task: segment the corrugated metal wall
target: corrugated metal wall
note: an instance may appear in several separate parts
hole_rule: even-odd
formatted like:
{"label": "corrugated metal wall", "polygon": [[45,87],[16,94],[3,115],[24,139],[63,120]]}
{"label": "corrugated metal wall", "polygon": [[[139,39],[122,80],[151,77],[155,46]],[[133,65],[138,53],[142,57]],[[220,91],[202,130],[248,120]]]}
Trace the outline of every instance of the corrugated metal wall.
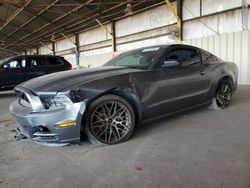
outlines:
{"label": "corrugated metal wall", "polygon": [[184,43],[199,47],[208,51],[214,54],[224,60],[236,63],[239,69],[239,84],[250,84],[250,31],[243,31],[241,32],[229,33],[220,35],[216,35],[208,37],[206,37],[198,39],[194,39],[186,41]]}

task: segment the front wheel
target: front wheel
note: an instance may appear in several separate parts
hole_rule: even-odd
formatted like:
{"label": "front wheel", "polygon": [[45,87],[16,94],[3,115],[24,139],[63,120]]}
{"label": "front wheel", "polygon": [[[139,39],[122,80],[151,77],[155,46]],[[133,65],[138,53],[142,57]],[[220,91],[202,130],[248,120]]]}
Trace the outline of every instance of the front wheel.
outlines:
{"label": "front wheel", "polygon": [[215,99],[216,103],[219,108],[224,109],[228,107],[230,103],[232,96],[232,85],[230,80],[222,80],[218,87],[215,95]]}
{"label": "front wheel", "polygon": [[115,95],[108,95],[101,97],[94,101],[89,107],[86,115],[86,119],[84,127],[84,131],[91,142],[96,145],[109,144],[115,144],[123,142],[129,139],[133,132],[135,125],[135,116],[134,111],[131,105],[127,101],[120,97]]}

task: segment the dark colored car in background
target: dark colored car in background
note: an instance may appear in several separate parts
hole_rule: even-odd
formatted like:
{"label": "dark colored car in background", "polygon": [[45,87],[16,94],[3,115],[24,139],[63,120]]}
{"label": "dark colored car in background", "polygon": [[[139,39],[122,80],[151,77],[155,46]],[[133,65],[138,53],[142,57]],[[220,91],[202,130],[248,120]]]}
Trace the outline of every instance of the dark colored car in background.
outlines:
{"label": "dark colored car in background", "polygon": [[84,70],[80,70],[70,71],[52,74],[31,80],[20,85],[15,88],[18,100],[11,104],[10,110],[16,118],[18,130],[23,137],[28,137],[37,142],[51,144],[66,144],[80,141],[80,132],[83,131],[88,137],[91,142],[95,144],[115,144],[125,141],[130,138],[134,130],[135,126],[142,122],[154,119],[156,117],[164,116],[196,107],[210,104],[213,102],[220,108],[224,109],[229,105],[232,95],[237,87],[237,83],[238,71],[237,66],[233,63],[223,61],[210,53],[195,47],[184,45],[168,45],[164,46],[157,46],[138,49],[121,54],[108,62],[103,67]]}
{"label": "dark colored car in background", "polygon": [[4,91],[13,89],[15,86],[21,83],[31,79],[37,77],[56,72],[68,70],[72,69],[72,67],[70,63],[66,61],[63,57],[58,56],[46,55],[23,55],[25,56],[20,56],[9,59],[9,60],[1,65],[0,66],[0,91]]}

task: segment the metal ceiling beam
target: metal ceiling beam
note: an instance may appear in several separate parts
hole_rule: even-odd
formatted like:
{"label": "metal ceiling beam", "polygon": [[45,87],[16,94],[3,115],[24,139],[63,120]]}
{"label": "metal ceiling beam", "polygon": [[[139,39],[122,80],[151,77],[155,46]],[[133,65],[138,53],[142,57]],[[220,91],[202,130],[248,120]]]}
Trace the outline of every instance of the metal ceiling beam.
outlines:
{"label": "metal ceiling beam", "polygon": [[0,31],[12,21],[24,8],[28,6],[31,1],[32,0],[24,0],[24,2],[25,2],[23,6],[17,9],[5,22],[1,27],[0,25]]}
{"label": "metal ceiling beam", "polygon": [[[122,1],[123,3],[117,5],[119,6],[114,6],[107,10],[106,12],[111,11],[111,10],[119,7],[122,6],[122,5],[128,3],[125,1],[126,2]],[[79,24],[86,21],[87,20],[82,20],[79,22],[76,23]],[[70,27],[73,27],[75,24],[75,22],[72,26],[70,25]],[[48,32],[45,32],[44,34],[43,32],[42,36],[46,33]],[[70,24],[69,23],[64,24],[66,25]],[[64,31],[64,29],[63,29],[59,31]],[[31,38],[31,40],[34,40],[34,38]],[[57,30],[58,27],[54,28]],[[41,35],[38,36],[40,39]],[[117,3],[121,2],[119,1],[117,2],[115,3]],[[99,15],[101,14],[96,14]],[[36,36],[35,38],[37,38]],[[44,38],[43,36],[42,38]]]}
{"label": "metal ceiling beam", "polygon": [[0,49],[4,51],[15,55],[19,55],[19,53],[15,51],[7,49],[0,47]]}
{"label": "metal ceiling beam", "polygon": [[[38,39],[38,41],[42,38],[44,38],[44,35],[47,34],[47,37],[48,36],[52,35],[52,32],[56,31],[58,33],[62,32],[66,29],[64,28],[62,29],[60,29],[60,28],[65,26],[69,24],[69,23],[73,21],[72,20],[70,21],[65,23],[48,31],[46,31],[41,34],[34,37],[29,40],[28,39],[28,43],[30,41],[35,41],[33,40]],[[74,23],[71,25],[67,27],[66,28],[67,30],[67,28],[72,27],[81,23],[95,18],[96,17],[97,17],[102,14],[112,10],[118,8],[123,5],[127,3],[126,2],[122,2],[124,3],[121,3],[115,6],[108,9],[106,9],[100,13],[96,13],[96,14],[92,16],[87,18],[87,19],[80,20],[79,22],[75,23]],[[81,18],[76,18],[79,19]],[[46,33],[51,33],[49,34]],[[21,39],[18,41],[19,42]],[[41,30],[40,28],[39,30]]]}
{"label": "metal ceiling beam", "polygon": [[[107,2],[104,1],[100,2],[96,2],[88,3],[87,6],[91,6],[104,5],[112,5],[117,4],[117,1]],[[62,3],[55,5],[55,7],[76,6],[83,4],[84,3]],[[131,3],[133,2],[134,3],[141,2],[141,0],[131,0],[130,4]],[[33,7],[44,7],[48,5],[46,5],[36,5]],[[153,2],[156,0],[146,0],[149,2]],[[127,1],[122,1],[127,3],[129,2]],[[122,2],[121,0],[120,2]]]}
{"label": "metal ceiling beam", "polygon": [[[63,32],[65,29],[58,30],[59,28],[64,27],[64,26],[69,24],[72,20],[70,20],[70,21],[63,24],[57,27],[55,27],[51,30],[43,33],[40,35],[35,36],[37,37],[32,38],[29,40],[27,41],[32,41],[30,40],[35,41],[33,40],[38,38],[38,42],[40,39],[41,38],[45,38],[41,36],[43,36],[43,35],[48,33],[49,31],[51,36],[51,34],[54,34],[50,32],[52,32],[56,30],[57,33]],[[86,19],[80,21],[79,23],[82,22],[86,21],[90,19],[92,19],[97,16],[103,13],[107,12],[111,10],[119,7],[125,4],[123,3],[125,2],[121,3],[120,2],[119,6],[115,6],[105,10],[106,11],[104,11],[100,13],[96,13],[95,15],[91,16],[90,16]],[[79,18],[75,18],[79,20],[80,19],[82,18],[80,16]],[[19,42],[21,40],[23,40],[21,39],[18,41],[16,42]],[[125,3],[126,5],[126,2]]]}
{"label": "metal ceiling beam", "polygon": [[45,12],[47,10],[57,3],[58,2],[60,1],[58,0],[55,1],[41,11],[35,16],[30,19],[26,22],[21,25],[13,31],[6,36],[3,40],[5,40],[11,36],[15,33],[22,28],[35,19]]}
{"label": "metal ceiling beam", "polygon": [[[81,19],[83,16],[80,17],[69,21],[64,24],[59,25],[59,26],[44,32],[39,35],[34,35],[34,37],[30,37],[30,39],[26,40],[25,39],[25,43],[21,43],[20,41],[28,37],[27,35],[25,38],[18,40],[18,42],[14,42],[14,44],[23,44],[24,47],[34,47],[36,42],[34,41],[38,41],[38,45],[41,40],[41,37],[45,43],[47,37],[47,41],[49,41],[52,34],[57,33],[64,32],[64,31],[68,33],[67,35],[70,34],[75,33],[71,31],[78,31],[79,33],[79,28],[74,28],[75,27],[80,24],[86,22],[107,12],[112,11],[112,10],[120,7],[127,3],[127,1],[118,1],[114,2],[118,5],[115,6],[113,6],[109,9],[106,9],[100,13],[92,14],[87,13],[90,15],[94,15],[88,18],[87,19],[85,14],[84,16],[86,17],[83,19]],[[57,19],[52,21],[49,25],[42,26],[41,29],[36,31],[36,32],[29,34],[29,36],[36,33],[37,32],[52,24],[54,24],[65,17],[70,14],[75,13],[71,11],[67,13],[70,13],[65,15],[66,14],[62,15],[64,17],[58,17],[61,18],[61,19],[57,20],[58,18]],[[29,43],[28,44],[26,43],[30,41],[31,43],[31,40],[33,44]],[[22,49],[20,48],[14,48],[20,50]],[[135,2],[139,2],[142,3],[142,1],[137,1]],[[15,46],[18,47],[22,45],[20,45]],[[88,4],[88,5],[92,4],[93,6],[93,3]],[[76,22],[74,22],[78,20],[80,21]],[[94,0],[90,1],[93,2]],[[73,28],[72,30],[69,29]],[[145,1],[143,1],[143,2],[147,2]],[[82,8],[77,9],[78,10]],[[152,1],[153,2],[156,0]]]}
{"label": "metal ceiling beam", "polygon": [[19,42],[24,39],[31,35],[36,33],[42,29],[43,29],[52,24],[55,23],[55,22],[60,20],[72,13],[84,7],[84,5],[85,5],[94,1],[95,0],[88,0],[86,3],[78,6],[73,9],[72,9],[68,12],[67,13],[60,16],[51,22],[46,24],[30,33],[31,34],[28,34],[22,37],[17,41],[15,43]]}
{"label": "metal ceiling beam", "polygon": [[[51,33],[45,36],[43,35],[46,33],[48,33],[46,32],[42,34],[35,37],[36,38],[32,38],[28,41],[34,41],[34,40],[38,42],[39,43],[41,37],[42,39],[43,37],[44,41],[48,42],[51,39],[47,39],[46,41],[46,38],[50,37],[51,35]],[[124,3],[121,3],[118,5],[114,7],[112,7],[109,9],[104,9],[106,10],[102,12],[97,14],[97,15],[101,15],[102,14],[110,11],[116,8],[118,8],[123,5],[127,3],[126,2],[122,2]],[[48,32],[52,32],[54,30],[56,30],[56,32],[63,32],[66,30],[64,29],[58,30],[57,26],[56,28],[55,28]],[[148,1],[146,0],[142,1],[139,1],[141,2],[137,4],[140,4]],[[81,22],[86,22],[88,19],[84,20],[79,21]],[[32,48],[35,46],[33,45],[34,46],[29,45],[28,47]],[[67,25],[70,23],[64,23]],[[89,18],[90,20],[93,16]],[[72,25],[75,26],[75,24]],[[71,24],[70,28],[72,26]],[[34,39],[38,38],[37,39],[37,40]],[[137,13],[136,11],[135,14]],[[91,28],[93,28],[92,26]]]}
{"label": "metal ceiling beam", "polygon": [[[82,20],[70,26],[67,26],[66,28],[67,32],[73,32],[73,33],[77,31],[75,30],[80,30],[82,28],[87,26],[85,25],[91,24],[89,23],[88,23],[84,25],[82,25],[76,28],[68,30],[70,29],[68,28],[70,28],[77,25],[81,24],[82,22],[86,22],[86,20]],[[139,3],[133,6],[132,7],[142,4],[146,2],[148,2],[148,0],[144,0],[139,2],[137,2]],[[100,14],[97,16],[100,18],[104,18],[104,17],[109,20],[110,20],[110,16],[99,16]],[[124,5],[128,3],[126,1],[124,2],[118,5],[120,6],[115,8],[119,8],[119,7]],[[105,11],[105,13],[110,11],[114,8],[111,9],[107,11]],[[117,13],[116,14],[124,12],[123,10]],[[119,17],[117,18],[115,19],[117,19],[121,18]]]}

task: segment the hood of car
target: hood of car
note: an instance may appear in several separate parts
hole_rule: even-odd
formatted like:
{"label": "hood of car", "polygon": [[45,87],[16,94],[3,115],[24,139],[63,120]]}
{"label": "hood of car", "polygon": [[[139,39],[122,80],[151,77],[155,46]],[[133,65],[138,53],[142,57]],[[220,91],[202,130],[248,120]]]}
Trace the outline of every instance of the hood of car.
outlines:
{"label": "hood of car", "polygon": [[143,71],[139,69],[132,69],[124,67],[106,66],[102,66],[102,67],[83,70],[77,70],[65,71],[51,74],[43,76],[30,80],[19,85],[20,86],[31,89],[34,93],[41,92],[56,92],[82,84],[90,82],[94,80],[97,80],[105,78],[112,76],[124,74],[134,72]]}

